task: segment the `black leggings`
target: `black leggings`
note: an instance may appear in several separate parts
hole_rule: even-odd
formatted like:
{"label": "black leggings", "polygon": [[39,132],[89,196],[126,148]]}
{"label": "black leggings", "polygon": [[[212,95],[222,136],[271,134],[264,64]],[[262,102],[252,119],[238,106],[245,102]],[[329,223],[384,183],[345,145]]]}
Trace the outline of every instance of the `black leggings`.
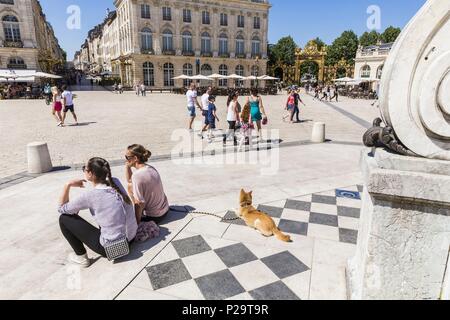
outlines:
{"label": "black leggings", "polygon": [[61,215],[59,221],[60,226],[62,233],[69,243],[77,255],[82,255],[86,254],[86,250],[84,246],[85,245],[95,252],[103,257],[106,257],[106,253],[104,247],[100,243],[100,235],[101,233],[99,229],[93,226],[82,218],[77,215]]}

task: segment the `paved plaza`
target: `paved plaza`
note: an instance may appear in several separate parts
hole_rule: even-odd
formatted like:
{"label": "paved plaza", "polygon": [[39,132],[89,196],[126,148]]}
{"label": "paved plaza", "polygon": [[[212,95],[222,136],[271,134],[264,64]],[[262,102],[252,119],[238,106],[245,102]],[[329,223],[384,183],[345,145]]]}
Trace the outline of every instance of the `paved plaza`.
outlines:
{"label": "paved plaza", "polygon": [[[257,163],[236,158],[232,162],[220,160],[221,155],[174,160],[163,158],[151,162],[160,172],[170,203],[175,209],[162,225],[160,237],[141,244],[134,244],[128,257],[113,264],[88,252],[95,262],[89,269],[79,269],[65,262],[70,249],[60,232],[58,224],[57,201],[64,183],[82,175],[78,167],[38,176],[24,177],[11,181],[0,184],[0,261],[0,299],[209,299],[347,299],[345,272],[347,260],[355,254],[362,194],[362,179],[359,167],[362,134],[378,111],[366,101],[348,100],[338,103],[320,103],[304,95],[306,105],[301,117],[312,121],[293,125],[282,123],[284,95],[274,97],[265,97],[271,128],[280,128],[281,145],[269,150],[245,152],[246,160],[256,157]],[[40,101],[1,102],[2,118],[2,171],[4,177],[26,170],[24,147],[27,141],[39,140],[48,141],[54,165],[69,165],[83,162],[91,156],[100,155],[113,161],[113,174],[124,182],[124,168],[120,159],[126,146],[132,143],[143,143],[153,151],[155,156],[169,154],[175,142],[170,141],[172,128],[181,128],[186,122],[184,97],[162,94],[139,98],[130,93],[121,96],[106,92],[78,92],[77,107],[83,126],[77,127],[57,128],[49,115],[48,108]],[[265,238],[239,221],[226,222],[214,217],[178,212],[188,207],[229,218],[234,216],[240,188],[253,191],[255,205],[271,215],[279,227],[293,238],[293,243],[284,243],[274,238]],[[326,121],[328,144],[309,144],[313,121]],[[223,97],[218,100],[220,118],[224,118]],[[275,171],[264,173],[263,168],[275,161]],[[223,149],[219,139],[213,143],[213,149]],[[88,212],[81,212],[82,217],[94,223]],[[12,126],[14,114],[23,116]],[[71,197],[83,191],[73,190]]]}
{"label": "paved plaza", "polygon": [[[110,160],[122,159],[124,150],[129,145],[137,143],[147,146],[155,156],[168,155],[179,142],[171,139],[175,130],[187,128],[186,97],[179,95],[150,93],[145,97],[138,97],[132,92],[126,92],[122,95],[116,95],[108,91],[73,91],[78,96],[75,100],[76,111],[81,125],[77,127],[71,126],[72,120],[70,113],[66,122],[68,126],[64,128],[57,127],[55,119],[51,115],[51,107],[40,100],[20,100],[0,101],[0,179],[26,171],[26,144],[35,141],[44,141],[48,143],[54,167],[83,163],[95,154]],[[361,143],[364,131],[379,114],[377,108],[371,105],[372,101],[362,100],[349,100],[343,97],[341,102],[325,103],[313,101],[311,97],[303,94],[307,107],[301,107],[301,118],[307,122],[292,125],[281,122],[287,97],[285,94],[263,97],[269,119],[268,130],[279,129],[280,138],[283,142],[310,141],[313,121],[324,121],[327,125],[327,138],[334,141]],[[219,97],[217,101],[218,114],[221,121],[218,125],[218,129],[226,129],[226,97]],[[213,148],[222,148],[220,138]],[[202,119],[198,117],[198,128]],[[240,97],[241,104],[245,98]]]}

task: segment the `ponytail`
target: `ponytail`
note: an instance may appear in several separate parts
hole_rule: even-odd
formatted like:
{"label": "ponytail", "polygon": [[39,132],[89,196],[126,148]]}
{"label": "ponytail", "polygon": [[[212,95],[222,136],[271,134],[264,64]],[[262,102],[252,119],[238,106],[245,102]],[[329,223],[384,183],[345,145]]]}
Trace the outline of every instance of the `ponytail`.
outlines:
{"label": "ponytail", "polygon": [[132,203],[128,195],[121,190],[116,184],[113,179],[109,163],[105,159],[99,158],[93,158],[88,161],[87,169],[93,173],[98,181],[98,182],[103,183],[112,188],[116,191],[118,195],[120,195],[125,203],[131,205]]}
{"label": "ponytail", "polygon": [[111,170],[108,162],[107,161],[105,167],[107,171],[107,184],[110,188],[111,187],[122,197],[123,201],[129,205],[133,204],[132,203],[131,200],[128,195],[121,190],[115,183],[113,179]]}

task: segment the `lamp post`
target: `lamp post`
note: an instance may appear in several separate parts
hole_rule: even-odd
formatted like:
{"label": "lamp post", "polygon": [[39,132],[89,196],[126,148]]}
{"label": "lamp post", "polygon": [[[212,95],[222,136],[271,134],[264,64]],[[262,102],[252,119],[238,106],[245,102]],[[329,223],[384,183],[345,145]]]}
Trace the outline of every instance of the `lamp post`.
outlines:
{"label": "lamp post", "polygon": [[256,88],[260,87],[259,86],[258,78],[259,76],[259,66],[258,68],[259,57],[257,56],[256,55],[255,64],[254,66],[257,68],[255,68],[256,84]]}

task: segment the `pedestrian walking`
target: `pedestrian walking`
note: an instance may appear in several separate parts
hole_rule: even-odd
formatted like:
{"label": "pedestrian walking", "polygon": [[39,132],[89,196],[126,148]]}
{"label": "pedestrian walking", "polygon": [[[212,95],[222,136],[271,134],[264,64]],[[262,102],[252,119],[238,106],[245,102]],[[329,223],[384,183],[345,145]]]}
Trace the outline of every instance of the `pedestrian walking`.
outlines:
{"label": "pedestrian walking", "polygon": [[238,149],[238,152],[242,151],[242,149],[246,143],[247,139],[251,150],[253,143],[252,134],[254,127],[251,114],[251,109],[250,104],[248,101],[244,106],[242,112],[240,116],[241,128],[241,137]]}
{"label": "pedestrian walking", "polygon": [[[293,90],[288,90],[288,98],[285,107],[285,111],[286,109],[287,113],[282,119],[284,123],[286,120],[287,119],[291,119],[293,118],[293,114],[295,106],[295,98],[293,92]],[[292,124],[292,120],[290,121]]]}
{"label": "pedestrian walking", "polygon": [[236,127],[236,125],[239,119],[238,100],[238,94],[235,92],[229,95],[227,102],[227,120],[229,127],[226,134],[224,134],[223,139],[223,144],[226,145],[228,139],[231,135],[233,137],[233,141],[235,146],[237,146]]}
{"label": "pedestrian walking", "polygon": [[123,94],[123,87],[122,83],[119,83],[118,88],[120,94]]}
{"label": "pedestrian walking", "polygon": [[75,125],[79,125],[78,124],[77,116],[74,110],[73,95],[73,94],[68,88],[65,84],[62,88],[63,91],[62,96],[61,94],[64,110],[63,108],[62,125],[64,125],[67,113],[68,112],[70,111],[75,121]]}
{"label": "pedestrian walking", "polygon": [[61,91],[58,87],[53,87],[52,89],[53,97],[52,102],[53,100],[53,105],[52,114],[56,119],[58,123],[57,125],[58,127],[62,127],[63,126],[63,122],[61,113],[62,109],[62,102]]}
{"label": "pedestrian walking", "polygon": [[142,82],[140,87],[141,93],[143,97],[146,96],[146,87],[144,83],[143,84]]}
{"label": "pedestrian walking", "polygon": [[293,94],[294,100],[294,109],[291,116],[291,123],[293,123],[294,115],[296,118],[296,123],[298,123],[300,122],[299,115],[300,112],[299,107],[299,103],[301,103],[305,106],[306,106],[304,102],[302,100],[299,93],[299,90],[295,90]]}
{"label": "pedestrian walking", "polygon": [[118,85],[116,81],[113,86],[113,91],[116,95],[118,91]]}
{"label": "pedestrian walking", "polygon": [[258,136],[257,134],[258,142],[260,138],[261,140],[262,121],[264,118],[266,122],[267,120],[267,116],[264,108],[263,101],[259,93],[257,88],[252,88],[251,91],[250,97],[247,98],[247,103],[250,105],[251,111],[252,122],[256,122],[258,131]]}
{"label": "pedestrian walking", "polygon": [[212,95],[212,86],[208,87],[206,91],[201,97],[202,111],[202,115],[204,118],[204,125],[200,134],[199,135],[203,140],[203,133],[207,131],[208,125],[208,118],[207,120],[208,115],[209,101],[209,96]]}
{"label": "pedestrian walking", "polygon": [[216,100],[215,96],[211,95],[208,100],[209,103],[208,108],[208,117],[207,115],[208,123],[208,143],[212,143],[212,140],[214,136],[213,133],[216,129],[216,119],[218,123],[220,121],[217,115],[217,109],[215,104],[215,100]]}
{"label": "pedestrian walking", "polygon": [[141,88],[139,83],[137,82],[135,83],[135,87],[136,95],[139,96],[140,96],[140,88]]}
{"label": "pedestrian walking", "polygon": [[186,94],[187,100],[187,105],[189,120],[189,126],[188,126],[190,131],[193,132],[193,130],[192,126],[194,121],[196,117],[196,107],[197,107],[202,111],[203,111],[198,101],[197,96],[196,86],[194,82],[190,84],[190,88],[187,92]]}

